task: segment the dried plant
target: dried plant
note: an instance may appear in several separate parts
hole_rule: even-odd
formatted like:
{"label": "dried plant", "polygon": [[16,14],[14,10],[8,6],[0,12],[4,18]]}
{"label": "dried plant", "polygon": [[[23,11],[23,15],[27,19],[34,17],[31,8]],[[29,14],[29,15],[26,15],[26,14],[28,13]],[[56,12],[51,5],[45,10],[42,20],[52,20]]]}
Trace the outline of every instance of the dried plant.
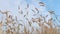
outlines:
{"label": "dried plant", "polygon": [[[8,27],[7,28],[6,32],[5,32],[6,34],[33,34],[34,32],[35,34],[57,34],[58,32],[57,32],[57,28],[55,24],[53,24],[53,17],[50,18],[50,19],[48,19],[48,22],[46,21],[46,19],[50,15],[42,16],[42,15],[39,15],[39,17],[38,18],[33,18],[30,20],[28,19],[28,17],[27,17],[29,13],[27,12],[28,13],[23,16],[26,20],[28,22],[29,25],[28,25],[29,27],[26,27],[25,24],[26,22],[23,22],[24,21],[24,19],[23,20],[18,20],[18,16],[15,16],[15,20],[13,19],[13,15],[9,15],[9,13],[8,13],[9,11],[5,11],[4,12],[0,10],[0,12],[1,14],[5,14],[6,15],[6,18],[5,18],[6,19],[6,22],[4,22],[4,19],[2,18],[2,21],[0,22],[0,34],[3,34],[4,33],[4,31],[2,30],[2,28],[1,28],[4,24],[3,23],[7,24]],[[32,23],[35,23],[36,22],[38,25],[39,26],[39,29],[37,28],[32,27]],[[48,11],[51,14],[52,17],[52,14],[54,14],[56,19],[54,21],[58,20],[57,21],[59,21],[56,15],[55,15],[54,11],[52,11],[50,12],[50,11]],[[23,10],[20,10],[21,9],[20,6],[18,6],[18,10],[20,10],[18,13],[20,13],[22,15],[23,14]],[[39,9],[35,7],[35,10],[31,9],[31,11],[33,11],[35,13],[35,10],[38,11],[38,13],[37,14],[39,13]],[[43,2],[39,2],[39,3],[41,6],[45,6]],[[49,29],[47,26],[45,26],[45,24],[49,25],[50,27]],[[23,25],[23,31],[22,32],[20,32]],[[30,26],[31,27],[31,33],[30,30],[28,30]],[[27,8],[29,8],[29,4],[27,4]],[[53,25],[55,26],[55,28],[53,28]],[[22,23],[24,23],[24,24],[20,24],[22,22]],[[11,26],[10,24],[12,24]],[[33,14],[36,15],[36,14]],[[21,21],[21,22],[18,22]],[[41,29],[40,29],[41,26]],[[60,32],[59,33],[60,34]],[[21,26],[21,27],[20,26]]]}
{"label": "dried plant", "polygon": [[29,8],[29,4],[27,4],[27,8]]}
{"label": "dried plant", "polygon": [[37,11],[38,11],[37,13],[39,13],[39,10],[37,9],[39,8],[35,8],[36,10]]}
{"label": "dried plant", "polygon": [[40,6],[45,6],[43,2],[39,2]]}
{"label": "dried plant", "polygon": [[20,6],[18,6],[18,10],[20,10]]}
{"label": "dried plant", "polygon": [[54,11],[47,11],[51,14],[55,14]]}
{"label": "dried plant", "polygon": [[31,9],[34,13],[35,13],[35,10]]}

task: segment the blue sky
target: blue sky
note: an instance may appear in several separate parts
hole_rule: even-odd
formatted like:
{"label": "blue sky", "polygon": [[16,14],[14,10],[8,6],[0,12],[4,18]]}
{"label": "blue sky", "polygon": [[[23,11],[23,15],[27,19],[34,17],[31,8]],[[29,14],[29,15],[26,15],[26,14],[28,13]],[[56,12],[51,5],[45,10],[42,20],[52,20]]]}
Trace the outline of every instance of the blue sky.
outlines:
{"label": "blue sky", "polygon": [[[54,10],[57,15],[60,15],[60,0],[40,0],[36,1],[36,4],[35,1],[36,0],[0,0],[0,10],[7,10],[5,9],[12,11],[14,15],[15,14],[15,16],[17,12],[15,11],[18,11],[18,5],[22,4],[20,3],[25,3],[22,5],[25,6],[24,4],[27,3],[33,3],[34,4],[35,3],[36,7],[37,5],[36,6],[37,2],[41,1],[45,3],[46,5],[47,10]],[[27,2],[24,2],[25,1]],[[16,13],[14,13],[14,12],[15,12]],[[59,17],[60,19],[60,16]],[[34,1],[34,2],[33,2],[33,1]]]}
{"label": "blue sky", "polygon": [[[48,11],[49,10],[54,10],[59,20],[60,20],[60,0],[40,0],[43,1],[45,3],[46,3]],[[60,25],[60,23],[58,22],[56,23]]]}
{"label": "blue sky", "polygon": [[57,15],[60,15],[60,0],[40,0],[43,1],[45,4],[46,2],[46,4],[48,8],[48,10],[54,10]]}
{"label": "blue sky", "polygon": [[[18,2],[22,0],[0,0],[0,10],[3,9],[3,10],[6,9],[13,10],[17,8],[17,7],[20,2]],[[47,5],[47,9],[49,10],[53,10],[57,13],[56,14],[60,15],[59,12],[60,14],[60,0],[40,0],[43,2]],[[31,0],[25,0],[28,2],[26,3],[31,3]],[[18,4],[14,4],[17,3],[18,3]]]}

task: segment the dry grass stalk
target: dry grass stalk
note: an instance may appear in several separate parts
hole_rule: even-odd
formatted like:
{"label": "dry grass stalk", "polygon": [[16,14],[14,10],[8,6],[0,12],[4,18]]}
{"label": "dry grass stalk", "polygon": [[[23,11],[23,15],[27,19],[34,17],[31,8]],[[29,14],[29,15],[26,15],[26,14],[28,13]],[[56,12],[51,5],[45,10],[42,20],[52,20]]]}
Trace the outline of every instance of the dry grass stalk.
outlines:
{"label": "dry grass stalk", "polygon": [[28,33],[25,26],[24,27],[24,34],[28,34]]}
{"label": "dry grass stalk", "polygon": [[36,10],[37,11],[38,11],[37,13],[39,13],[39,10],[37,9],[39,8],[35,8]]}
{"label": "dry grass stalk", "polygon": [[3,33],[2,28],[2,20],[0,23],[0,34],[2,34]]}
{"label": "dry grass stalk", "polygon": [[47,11],[51,14],[55,14],[54,11]]}
{"label": "dry grass stalk", "polygon": [[35,10],[31,9],[34,13],[35,13]]}
{"label": "dry grass stalk", "polygon": [[27,4],[27,8],[29,8],[29,4]]}
{"label": "dry grass stalk", "polygon": [[22,14],[23,14],[23,11],[21,10],[17,13]]}
{"label": "dry grass stalk", "polygon": [[20,6],[18,6],[18,10],[20,10]]}
{"label": "dry grass stalk", "polygon": [[31,27],[31,22],[29,20],[28,22]]}
{"label": "dry grass stalk", "polygon": [[43,2],[39,2],[40,6],[45,6]]}

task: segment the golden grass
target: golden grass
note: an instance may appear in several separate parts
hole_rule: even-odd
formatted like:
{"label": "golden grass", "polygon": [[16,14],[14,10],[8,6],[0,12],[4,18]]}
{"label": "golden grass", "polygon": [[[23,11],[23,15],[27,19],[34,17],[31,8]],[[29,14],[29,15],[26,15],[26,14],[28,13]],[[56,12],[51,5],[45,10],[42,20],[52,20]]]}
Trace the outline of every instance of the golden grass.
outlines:
{"label": "golden grass", "polygon": [[[26,18],[28,20],[29,25],[32,29],[31,30],[32,32],[29,31],[29,30],[27,30],[30,27],[26,28],[26,26],[24,25],[24,29],[23,29],[23,32],[19,32],[20,29],[20,27],[22,25],[18,24],[18,26],[16,27],[14,26],[15,24],[14,23],[18,22],[18,20],[17,20],[17,16],[15,16],[16,18],[15,18],[16,20],[14,20],[12,18],[13,15],[8,15],[8,11],[5,12],[0,11],[1,14],[5,14],[6,15],[6,22],[5,23],[7,24],[7,26],[11,23],[13,24],[14,28],[11,27],[10,25],[7,29],[6,34],[10,34],[11,33],[11,34],[32,34],[35,33],[35,34],[58,34],[57,29],[52,27],[52,25],[54,25],[52,20],[53,20],[52,17],[48,20],[48,22],[46,22],[46,20],[45,20],[46,18],[45,17],[47,17],[48,15],[45,16],[42,16],[40,15],[40,17],[39,18],[33,18],[30,22],[27,17]],[[31,24],[34,22],[38,23],[39,27],[43,28],[41,30],[40,29],[38,30],[32,27]],[[4,25],[2,23],[3,23],[3,20],[0,22],[0,34],[3,34],[4,32],[1,27]],[[51,27],[49,28],[47,26],[44,26],[44,23],[45,23]],[[36,11],[38,11],[39,14],[39,11],[38,8],[35,8]],[[54,12],[49,12],[50,14],[55,14]],[[23,11],[21,10],[20,14],[23,14]],[[27,8],[29,8],[29,4],[27,4]],[[33,9],[31,9],[33,12],[36,12]],[[39,4],[41,3],[42,4],[42,6],[44,6],[43,3],[41,2]],[[43,21],[41,25],[41,21]],[[17,8],[20,9],[20,7]],[[24,15],[24,17],[27,15]],[[27,12],[27,14],[29,13]],[[40,17],[42,17],[41,19]],[[11,19],[11,21],[9,19]],[[10,29],[8,29],[10,27]],[[13,21],[16,21],[16,22]],[[44,18],[42,19],[42,18]],[[57,18],[56,18],[57,19]],[[56,27],[56,26],[55,26]],[[13,30],[13,31],[12,30]],[[59,33],[60,33],[60,32]]]}
{"label": "golden grass", "polygon": [[[25,29],[27,28],[24,26],[24,32],[22,33],[27,34],[32,34],[34,32],[37,34],[57,34],[57,29],[52,27],[52,19],[50,19],[49,18],[48,23],[45,23],[51,26],[49,27],[51,28],[49,28],[45,26],[44,27],[45,20],[44,18],[44,23],[43,24],[39,23],[42,22],[40,20],[42,19],[40,18],[35,18],[37,19],[32,19],[32,22],[39,22],[38,25],[41,25],[39,26],[43,29],[41,30],[37,30],[35,31],[33,27],[33,32],[28,32],[30,31]],[[17,27],[18,31],[16,32],[15,30],[14,32],[10,31],[11,29],[11,28],[6,31],[6,34],[11,34],[9,33],[13,34],[17,34],[15,33],[20,34],[19,31],[19,26]],[[7,19],[7,21],[8,25],[10,21],[9,22],[9,18],[12,17],[10,15]],[[31,24],[33,24],[29,21],[27,22],[31,25],[29,26],[32,27]],[[2,29],[0,29],[0,33],[2,34],[3,30],[2,32]],[[0,27],[2,27],[2,23],[0,23]],[[16,20],[17,22],[17,18],[16,16]],[[13,18],[11,18],[11,19],[12,19]],[[12,22],[12,24],[13,24],[13,23]],[[15,29],[15,28],[14,27],[14,29]]]}

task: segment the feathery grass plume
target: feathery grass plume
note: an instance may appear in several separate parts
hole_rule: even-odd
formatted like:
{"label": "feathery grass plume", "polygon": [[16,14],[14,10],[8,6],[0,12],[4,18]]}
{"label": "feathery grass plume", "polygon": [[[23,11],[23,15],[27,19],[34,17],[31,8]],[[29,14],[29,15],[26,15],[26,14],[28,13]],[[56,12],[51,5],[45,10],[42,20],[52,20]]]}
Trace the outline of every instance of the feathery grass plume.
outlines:
{"label": "feathery grass plume", "polygon": [[32,22],[31,24],[31,21],[28,20],[29,25],[31,26]]}
{"label": "feathery grass plume", "polygon": [[29,4],[26,5],[28,6],[24,9],[28,9],[29,8]]}
{"label": "feathery grass plume", "polygon": [[20,6],[18,6],[18,10],[20,10]]}
{"label": "feathery grass plume", "polygon": [[27,14],[28,16],[28,11]]}
{"label": "feathery grass plume", "polygon": [[21,9],[21,14],[23,14],[23,11]]}
{"label": "feathery grass plume", "polygon": [[32,18],[33,23],[34,22],[37,22],[38,21],[37,17],[36,19]]}
{"label": "feathery grass plume", "polygon": [[26,17],[26,15],[23,16]]}
{"label": "feathery grass plume", "polygon": [[45,16],[48,17],[48,15]]}
{"label": "feathery grass plume", "polygon": [[40,6],[44,6],[46,5],[42,2],[39,2]]}
{"label": "feathery grass plume", "polygon": [[43,17],[44,23],[46,23],[46,19],[44,15]]}
{"label": "feathery grass plume", "polygon": [[18,11],[19,9],[18,13],[20,14],[23,14],[23,10],[20,9],[20,6],[18,6]]}
{"label": "feathery grass plume", "polygon": [[39,17],[38,20],[38,22],[40,22],[44,20]]}
{"label": "feathery grass plume", "polygon": [[13,21],[12,16],[13,15],[9,15],[7,19],[6,17],[7,22],[10,23]]}
{"label": "feathery grass plume", "polygon": [[21,10],[17,13],[22,14],[23,14],[23,11]]}
{"label": "feathery grass plume", "polygon": [[2,12],[1,10],[0,14],[1,13],[6,15],[7,22],[8,20],[8,12],[9,12],[11,11],[6,11]]}
{"label": "feathery grass plume", "polygon": [[15,20],[17,21],[17,16],[15,16]]}
{"label": "feathery grass plume", "polygon": [[5,12],[0,11],[0,13],[5,14],[9,14],[7,13],[11,11],[3,11]]}
{"label": "feathery grass plume", "polygon": [[29,4],[27,4],[27,8],[29,8]]}
{"label": "feathery grass plume", "polygon": [[34,13],[35,13],[35,10],[31,9]]}
{"label": "feathery grass plume", "polygon": [[37,18],[32,18],[32,21],[35,22],[40,23],[42,20],[43,19]]}
{"label": "feathery grass plume", "polygon": [[51,14],[55,14],[54,11],[47,11]]}
{"label": "feathery grass plume", "polygon": [[38,13],[39,13],[39,9],[35,7],[35,8],[37,12]]}
{"label": "feathery grass plume", "polygon": [[10,16],[8,17],[12,19],[12,15],[8,15]]}

